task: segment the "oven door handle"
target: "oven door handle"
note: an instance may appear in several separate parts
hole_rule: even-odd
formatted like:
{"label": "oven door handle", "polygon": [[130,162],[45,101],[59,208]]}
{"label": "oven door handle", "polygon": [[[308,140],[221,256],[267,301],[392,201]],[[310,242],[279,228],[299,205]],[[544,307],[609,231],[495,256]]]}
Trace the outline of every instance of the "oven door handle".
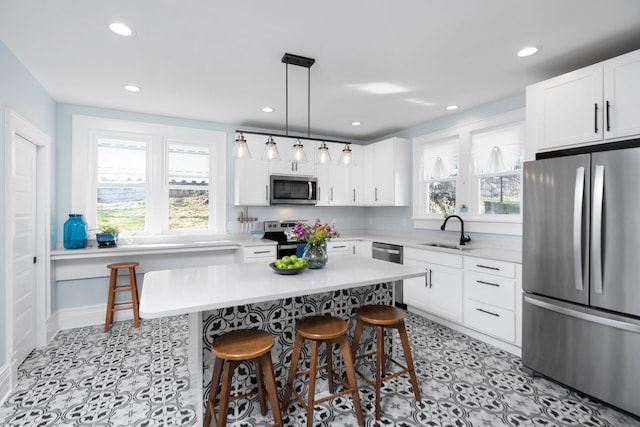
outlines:
{"label": "oven door handle", "polygon": [[295,243],[293,244],[282,244],[278,245],[278,249],[297,249],[297,247],[302,243]]}

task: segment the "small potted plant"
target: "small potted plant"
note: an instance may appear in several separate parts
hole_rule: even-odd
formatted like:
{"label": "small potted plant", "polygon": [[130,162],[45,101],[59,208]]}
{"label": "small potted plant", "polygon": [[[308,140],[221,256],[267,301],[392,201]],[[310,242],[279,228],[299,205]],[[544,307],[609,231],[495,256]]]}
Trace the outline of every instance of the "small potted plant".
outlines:
{"label": "small potted plant", "polygon": [[96,239],[98,243],[98,248],[112,247],[116,247],[119,230],[117,226],[111,225],[105,225],[100,227],[100,231],[96,235]]}

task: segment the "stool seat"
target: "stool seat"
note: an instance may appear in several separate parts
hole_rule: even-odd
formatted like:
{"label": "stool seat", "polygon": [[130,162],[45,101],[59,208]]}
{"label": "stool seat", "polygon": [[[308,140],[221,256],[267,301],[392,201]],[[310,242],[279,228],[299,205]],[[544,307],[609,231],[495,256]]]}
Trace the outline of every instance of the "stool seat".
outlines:
{"label": "stool seat", "polygon": [[296,332],[307,339],[314,340],[329,340],[337,338],[346,333],[348,327],[347,322],[339,318],[324,316],[312,316],[298,321],[296,325]]}
{"label": "stool seat", "polygon": [[[133,313],[134,326],[139,328],[139,320],[138,305],[139,307],[137,284],[135,268],[139,266],[139,262],[121,262],[106,265],[110,270],[110,277],[106,315],[104,330],[107,333],[113,320],[114,312],[119,310],[132,309]],[[129,283],[125,284],[118,284],[118,269],[128,269]],[[116,302],[116,294],[119,292],[126,292],[127,290],[131,295],[131,301]]]}
{"label": "stool seat", "polygon": [[[212,419],[216,427],[226,426],[230,401],[258,394],[261,411],[262,415],[266,415],[266,405],[265,390],[270,403],[276,426],[283,427],[280,404],[278,398],[270,351],[273,345],[273,336],[265,331],[254,329],[230,331],[215,339],[211,350],[216,356],[204,421],[204,426],[209,426]],[[257,384],[257,390],[231,396],[233,372],[241,361],[252,361],[255,365]],[[218,401],[217,397],[220,380],[223,376],[219,402],[219,412],[217,418],[214,410]]]}
{"label": "stool seat", "polygon": [[255,329],[250,330],[238,330],[229,332],[223,335],[214,342],[212,346],[212,352],[218,357],[228,360],[244,360],[256,358],[268,352],[273,346],[273,336],[264,331]]}
{"label": "stool seat", "polygon": [[[379,421],[381,414],[380,403],[382,382],[404,374],[408,372],[416,400],[420,401],[421,397],[404,320],[404,312],[396,307],[381,305],[369,305],[358,308],[357,313],[357,320],[352,347],[353,360],[376,356],[375,377],[373,381],[357,369],[354,371],[375,389],[375,418]],[[398,331],[406,362],[405,366],[387,355],[384,350],[384,328],[390,328]],[[376,350],[362,355],[356,355],[364,326],[376,327]],[[389,374],[385,372],[387,359],[402,369]]]}
{"label": "stool seat", "polygon": [[[337,317],[323,316],[313,316],[298,321],[296,325],[296,333],[293,352],[282,406],[286,410],[292,393],[307,411],[307,427],[311,427],[313,423],[313,411],[315,405],[338,397],[347,394],[351,394],[353,399],[357,419],[360,426],[364,425],[362,412],[352,356],[346,333],[348,328],[347,322]],[[338,344],[341,350],[345,369],[346,379],[343,383],[344,387],[342,391],[334,392],[333,352],[333,344]],[[317,371],[327,369],[327,375],[330,395],[315,399],[315,388]],[[310,369],[302,371],[297,371],[298,365],[303,349],[305,339],[311,341]],[[309,380],[308,393],[308,398],[306,402],[293,385],[295,378],[300,376],[308,376]],[[324,342],[326,349],[326,365],[317,367],[318,355],[318,346]]]}
{"label": "stool seat", "polygon": [[364,306],[358,309],[357,314],[358,318],[364,322],[373,325],[389,326],[404,321],[404,313],[399,309],[393,306],[379,305],[367,305],[369,306]]}

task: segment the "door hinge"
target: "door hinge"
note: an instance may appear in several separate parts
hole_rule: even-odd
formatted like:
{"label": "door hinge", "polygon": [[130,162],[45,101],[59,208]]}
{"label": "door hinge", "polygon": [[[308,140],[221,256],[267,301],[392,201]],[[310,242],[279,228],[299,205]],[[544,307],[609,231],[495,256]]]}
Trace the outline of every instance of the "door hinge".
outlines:
{"label": "door hinge", "polygon": [[33,258],[33,264],[36,264],[37,260],[37,258],[35,255]]}

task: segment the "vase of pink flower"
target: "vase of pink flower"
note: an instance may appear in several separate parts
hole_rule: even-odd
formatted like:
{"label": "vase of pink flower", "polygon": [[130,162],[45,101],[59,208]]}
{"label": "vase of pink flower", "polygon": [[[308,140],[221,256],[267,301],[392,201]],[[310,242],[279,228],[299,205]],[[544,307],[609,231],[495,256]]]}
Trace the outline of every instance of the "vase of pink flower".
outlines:
{"label": "vase of pink flower", "polygon": [[307,267],[311,269],[316,269],[323,268],[328,261],[327,249],[327,241],[334,237],[339,237],[339,232],[334,227],[328,224],[322,224],[318,218],[315,223],[311,224],[304,222],[298,222],[295,227],[288,232],[288,238],[306,242],[306,244],[303,255],[307,262]]}

